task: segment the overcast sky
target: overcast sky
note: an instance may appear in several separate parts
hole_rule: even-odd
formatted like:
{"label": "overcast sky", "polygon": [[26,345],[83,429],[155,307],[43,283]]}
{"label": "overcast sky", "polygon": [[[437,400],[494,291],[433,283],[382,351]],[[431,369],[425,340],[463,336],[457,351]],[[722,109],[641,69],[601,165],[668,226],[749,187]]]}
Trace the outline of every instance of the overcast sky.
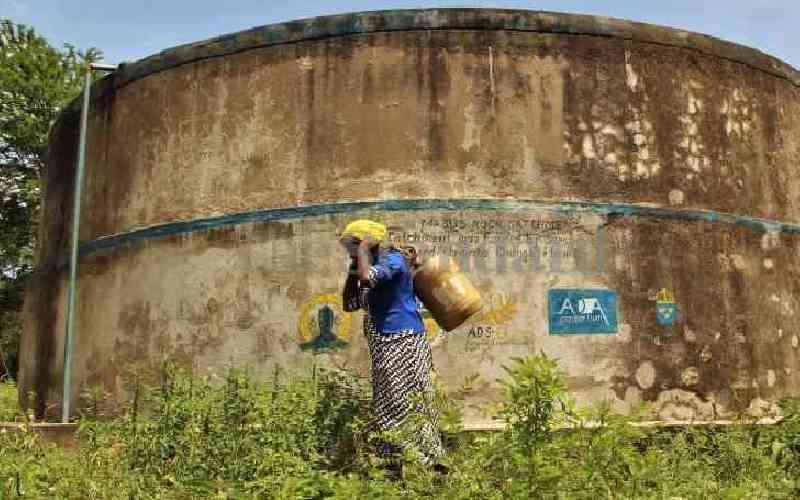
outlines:
{"label": "overcast sky", "polygon": [[16,22],[31,25],[54,45],[70,43],[80,48],[97,47],[104,52],[106,62],[113,63],[136,60],[173,46],[266,24],[335,13],[402,8],[451,7],[486,7],[515,8],[601,15],[665,25],[707,34],[756,48],[800,68],[800,0],[560,0],[522,1],[502,0],[469,2],[444,0],[434,3],[398,0],[298,0],[287,2],[277,0],[124,0],[0,0],[0,18],[9,18]]}

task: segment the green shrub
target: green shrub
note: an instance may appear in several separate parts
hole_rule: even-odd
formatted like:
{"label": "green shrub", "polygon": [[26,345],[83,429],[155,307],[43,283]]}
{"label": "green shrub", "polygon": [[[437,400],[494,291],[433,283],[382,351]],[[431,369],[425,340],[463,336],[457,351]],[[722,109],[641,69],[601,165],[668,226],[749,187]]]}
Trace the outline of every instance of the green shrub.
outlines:
{"label": "green shrub", "polygon": [[[68,450],[44,443],[33,432],[0,433],[0,498],[119,498],[190,499],[197,498],[352,499],[356,498],[513,499],[544,498],[567,499],[626,498],[634,499],[799,498],[797,478],[800,464],[800,407],[796,401],[784,402],[784,422],[773,426],[642,430],[604,406],[576,411],[554,360],[543,356],[515,360],[504,383],[506,398],[495,411],[510,423],[507,431],[494,433],[462,433],[457,408],[440,387],[435,400],[450,434],[446,462],[451,472],[445,477],[407,457],[402,478],[391,480],[366,440],[370,393],[367,382],[347,373],[316,368],[301,376],[276,373],[269,381],[257,381],[245,370],[232,370],[222,379],[196,376],[168,368],[158,388],[134,386],[132,403],[113,416],[104,403],[102,390],[85,391],[87,409],[80,422],[80,447]],[[7,384],[4,390],[16,397],[16,390]]]}
{"label": "green shrub", "polygon": [[13,380],[7,379],[6,380],[0,379],[0,422],[10,422],[18,420],[23,416],[19,410],[17,388]]}

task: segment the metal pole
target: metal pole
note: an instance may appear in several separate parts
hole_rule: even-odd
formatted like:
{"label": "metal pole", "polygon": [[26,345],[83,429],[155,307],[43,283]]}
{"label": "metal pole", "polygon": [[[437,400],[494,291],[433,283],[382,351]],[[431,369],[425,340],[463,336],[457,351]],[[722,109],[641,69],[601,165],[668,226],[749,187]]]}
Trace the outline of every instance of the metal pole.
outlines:
{"label": "metal pole", "polygon": [[81,116],[77,169],[75,174],[74,189],[71,250],[70,261],[70,272],[68,286],[68,296],[66,316],[66,333],[64,343],[63,385],[62,402],[62,423],[68,423],[70,416],[71,373],[71,368],[74,345],[75,304],[77,271],[81,204],[83,180],[85,167],[85,153],[87,138],[87,127],[91,88],[91,75],[93,70],[113,71],[117,66],[97,64],[91,64],[85,75]]}

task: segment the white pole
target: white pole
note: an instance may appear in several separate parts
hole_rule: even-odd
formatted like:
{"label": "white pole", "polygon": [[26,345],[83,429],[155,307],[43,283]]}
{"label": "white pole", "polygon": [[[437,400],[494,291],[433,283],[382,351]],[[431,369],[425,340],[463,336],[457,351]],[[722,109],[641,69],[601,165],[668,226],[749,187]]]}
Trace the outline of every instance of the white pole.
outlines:
{"label": "white pole", "polygon": [[66,318],[66,332],[64,344],[63,382],[62,405],[62,423],[68,423],[70,418],[71,370],[74,342],[75,307],[80,221],[82,190],[85,165],[85,153],[87,138],[87,127],[91,88],[91,77],[92,71],[115,71],[116,66],[101,64],[90,64],[85,75],[83,94],[83,102],[81,114],[78,159],[74,184],[73,215],[72,234]]}

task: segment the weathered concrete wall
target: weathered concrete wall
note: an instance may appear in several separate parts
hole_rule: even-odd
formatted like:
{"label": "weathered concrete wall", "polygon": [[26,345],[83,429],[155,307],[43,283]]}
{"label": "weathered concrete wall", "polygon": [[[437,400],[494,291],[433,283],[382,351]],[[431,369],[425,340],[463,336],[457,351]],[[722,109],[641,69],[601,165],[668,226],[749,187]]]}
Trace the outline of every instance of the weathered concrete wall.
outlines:
{"label": "weathered concrete wall", "polygon": [[[269,27],[173,50],[128,66],[95,87],[81,234],[82,242],[74,387],[100,382],[116,393],[134,364],[156,367],[165,357],[213,370],[232,364],[303,366],[316,354],[367,373],[368,363],[358,315],[344,314],[337,299],[347,262],[334,237],[349,219],[366,215],[389,223],[397,238],[418,241],[424,253],[459,257],[491,304],[481,316],[448,336],[430,328],[436,364],[448,384],[477,372],[483,381],[471,397],[476,401],[496,397],[495,379],[510,357],[543,350],[560,359],[581,402],[609,399],[622,410],[640,401],[651,401],[659,419],[715,419],[748,409],[757,413],[771,401],[800,390],[798,320],[800,205],[800,78],[793,69],[756,51],[698,35],[616,20],[517,11],[433,10],[339,16]],[[39,254],[40,270],[27,298],[21,387],[58,401],[63,337],[64,273],[77,125],[74,108],[63,115],[52,136]],[[616,294],[617,323],[611,335],[553,335],[547,298],[558,289],[602,289]],[[658,324],[659,290],[673,296],[680,315],[671,325]],[[314,338],[338,338],[321,355]]]}

